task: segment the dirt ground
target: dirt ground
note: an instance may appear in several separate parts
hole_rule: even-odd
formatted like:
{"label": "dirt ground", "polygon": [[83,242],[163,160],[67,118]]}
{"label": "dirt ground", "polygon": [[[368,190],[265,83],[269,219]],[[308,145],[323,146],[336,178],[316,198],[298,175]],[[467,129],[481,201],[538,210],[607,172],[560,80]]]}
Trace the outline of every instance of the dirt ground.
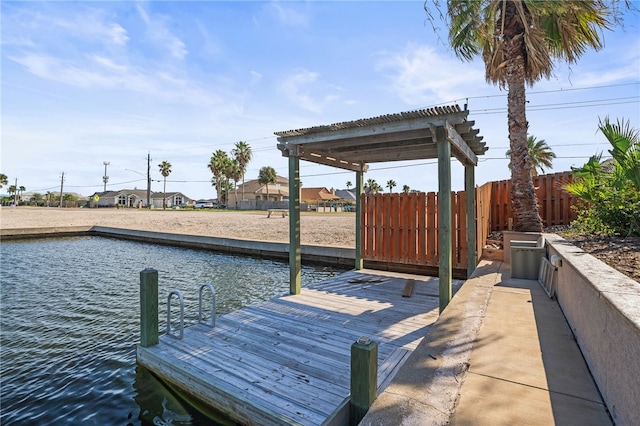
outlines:
{"label": "dirt ground", "polygon": [[[15,208],[1,207],[0,212],[0,228],[32,228],[58,226],[91,226],[96,225],[132,229],[265,241],[289,242],[289,220],[277,214],[267,219],[266,212],[243,212],[212,210],[197,211],[189,210],[92,209],[69,209],[22,207]],[[571,234],[564,228],[545,230],[549,232],[556,232],[582,249],[640,283],[640,237],[604,237]],[[301,215],[301,243],[308,245],[351,247],[355,247],[355,213],[318,213],[306,212]]]}
{"label": "dirt ground", "polygon": [[640,283],[640,237],[623,237],[603,236],[581,235],[574,235],[564,232],[559,232],[561,236],[588,253],[601,260],[610,266]]}
{"label": "dirt ground", "polygon": [[[0,229],[19,228],[31,228],[61,226],[102,226],[141,230],[242,239],[260,241],[289,242],[289,220],[276,213],[267,219],[267,212],[242,212],[219,210],[176,210],[116,209],[108,208],[90,209],[86,208],[66,209],[22,206],[17,208],[0,207]],[[334,246],[354,248],[355,244],[355,213],[324,213],[306,212],[301,214],[301,243],[307,245]]]}

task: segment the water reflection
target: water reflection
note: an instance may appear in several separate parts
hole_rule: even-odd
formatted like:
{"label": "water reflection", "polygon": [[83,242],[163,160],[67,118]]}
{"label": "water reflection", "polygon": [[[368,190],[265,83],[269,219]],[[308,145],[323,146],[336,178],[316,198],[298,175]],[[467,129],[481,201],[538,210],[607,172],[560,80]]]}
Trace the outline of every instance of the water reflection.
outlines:
{"label": "water reflection", "polygon": [[[0,386],[0,424],[72,424],[95,425],[151,424],[196,425],[213,423],[196,409],[184,403],[144,369],[135,365],[135,346],[139,340],[139,271],[150,265],[159,271],[159,324],[162,333],[166,325],[166,295],[176,287],[185,297],[185,316],[187,324],[197,319],[199,285],[205,282],[211,282],[216,290],[218,315],[224,314],[252,303],[288,292],[289,269],[285,263],[93,237],[18,242],[3,242],[0,248],[2,267],[0,301]],[[303,283],[308,284],[341,272],[320,268],[303,268]]]}

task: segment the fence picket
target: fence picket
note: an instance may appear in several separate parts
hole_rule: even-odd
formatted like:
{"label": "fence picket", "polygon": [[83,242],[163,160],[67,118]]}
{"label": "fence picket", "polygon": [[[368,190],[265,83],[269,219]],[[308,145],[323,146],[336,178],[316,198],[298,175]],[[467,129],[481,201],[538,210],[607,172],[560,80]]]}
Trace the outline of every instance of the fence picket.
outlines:
{"label": "fence picket", "polygon": [[[362,196],[362,213],[363,259],[368,260],[417,265],[438,266],[438,255],[437,192],[428,193],[396,194],[370,194]],[[489,232],[508,229],[509,219],[513,217],[510,195],[512,183],[508,180],[489,182],[476,189],[476,204],[477,254],[480,259]],[[577,198],[563,190],[563,185],[571,181],[571,171],[553,174],[543,175],[534,178],[541,216],[546,225],[564,225],[575,219],[576,214],[571,207],[577,203]],[[452,263],[455,268],[466,269],[468,251],[467,247],[466,196],[464,191],[451,193],[452,231]]]}

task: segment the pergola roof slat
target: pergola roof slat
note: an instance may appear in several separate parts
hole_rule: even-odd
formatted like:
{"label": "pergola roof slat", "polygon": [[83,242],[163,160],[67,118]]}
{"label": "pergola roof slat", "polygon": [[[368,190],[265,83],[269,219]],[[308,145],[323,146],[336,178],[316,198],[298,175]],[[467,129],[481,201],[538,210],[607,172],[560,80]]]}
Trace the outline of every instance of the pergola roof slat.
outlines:
{"label": "pergola roof slat", "polygon": [[477,164],[477,155],[482,155],[487,149],[477,129],[473,129],[474,121],[467,121],[468,111],[460,109],[458,105],[446,106],[424,109],[307,128],[275,132],[278,137],[278,147],[285,156],[293,155],[308,161],[354,171],[363,171],[366,163],[429,159],[437,158],[437,144],[434,142],[432,128],[442,127],[447,129],[447,137],[452,146],[451,154],[465,163]]}

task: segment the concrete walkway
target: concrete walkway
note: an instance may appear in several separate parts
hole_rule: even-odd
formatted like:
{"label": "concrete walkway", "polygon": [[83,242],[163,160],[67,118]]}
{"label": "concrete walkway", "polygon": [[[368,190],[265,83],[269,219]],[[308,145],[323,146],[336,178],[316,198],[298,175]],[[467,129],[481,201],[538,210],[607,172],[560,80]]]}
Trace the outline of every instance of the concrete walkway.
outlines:
{"label": "concrete walkway", "polygon": [[612,425],[602,400],[557,302],[549,299],[537,282],[532,280],[511,279],[508,265],[498,261],[482,261],[472,276],[462,287],[387,389],[376,400],[361,425],[573,425]]}

